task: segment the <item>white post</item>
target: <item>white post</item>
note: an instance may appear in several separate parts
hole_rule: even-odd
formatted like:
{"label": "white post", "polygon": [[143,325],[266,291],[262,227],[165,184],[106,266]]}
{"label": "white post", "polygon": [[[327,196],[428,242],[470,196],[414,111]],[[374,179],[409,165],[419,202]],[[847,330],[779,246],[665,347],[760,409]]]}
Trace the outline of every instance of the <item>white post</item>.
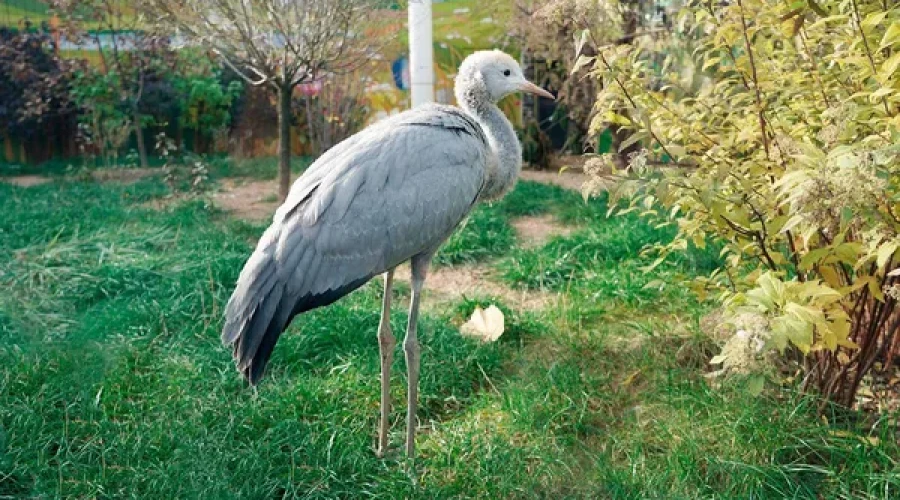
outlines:
{"label": "white post", "polygon": [[431,0],[409,0],[408,14],[410,53],[411,106],[415,107],[425,103],[434,101],[433,39],[432,28],[432,17]]}

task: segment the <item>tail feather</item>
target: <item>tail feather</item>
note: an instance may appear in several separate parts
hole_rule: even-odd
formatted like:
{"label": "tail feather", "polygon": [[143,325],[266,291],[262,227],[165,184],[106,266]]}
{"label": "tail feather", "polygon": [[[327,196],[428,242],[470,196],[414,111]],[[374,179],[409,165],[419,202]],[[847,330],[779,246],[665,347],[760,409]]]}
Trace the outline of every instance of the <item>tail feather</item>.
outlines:
{"label": "tail feather", "polygon": [[[261,245],[250,258],[242,271],[235,289],[226,307],[226,316],[221,338],[224,344],[233,346],[233,353],[238,370],[245,376],[252,385],[256,385],[264,373],[266,365],[280,335],[296,315],[318,307],[329,305],[367,282],[375,274],[366,276],[318,294],[295,292],[296,287],[289,286],[283,273],[279,273],[273,246]],[[299,279],[311,282],[320,269],[312,268],[299,273]]]}
{"label": "tail feather", "polygon": [[222,331],[221,339],[224,344],[233,346],[233,353],[238,370],[242,373],[254,384],[258,381],[277,338],[287,325],[287,316],[282,305],[285,301],[285,285],[279,277],[278,268],[274,254],[275,238],[267,238],[264,234],[259,246],[246,263],[241,273],[234,291],[227,304],[225,314],[225,324]]}
{"label": "tail feather", "polygon": [[266,296],[259,297],[260,302],[244,330],[240,334],[235,343],[234,352],[235,359],[239,370],[244,371],[252,362],[264,337],[277,321],[274,321],[278,315],[283,287],[277,284]]}
{"label": "tail feather", "polygon": [[260,341],[253,357],[245,367],[241,369],[239,364],[239,369],[252,385],[256,385],[264,373],[267,364],[275,345],[281,334],[294,317],[293,310],[293,303],[285,296],[280,302],[274,317],[270,322],[263,335],[260,336]]}
{"label": "tail feather", "polygon": [[277,285],[277,268],[270,253],[265,250],[257,250],[251,257],[245,265],[238,280],[236,287],[227,304],[225,313],[226,321],[221,338],[223,343],[227,345],[234,343],[245,329],[254,316],[262,302],[262,299],[269,295]]}

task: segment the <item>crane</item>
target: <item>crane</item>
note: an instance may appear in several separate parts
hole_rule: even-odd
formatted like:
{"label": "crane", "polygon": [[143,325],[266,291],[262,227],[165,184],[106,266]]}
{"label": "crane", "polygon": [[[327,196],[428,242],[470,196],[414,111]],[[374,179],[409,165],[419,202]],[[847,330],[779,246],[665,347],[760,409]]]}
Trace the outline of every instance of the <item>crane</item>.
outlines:
{"label": "crane", "polygon": [[420,106],[376,123],[329,149],[297,179],[242,270],[226,309],[221,341],[232,346],[237,368],[254,387],[262,376],[277,339],[296,315],[332,303],[379,275],[384,275],[384,291],[380,323],[377,332],[381,366],[381,399],[377,454],[382,457],[387,449],[390,402],[389,381],[395,341],[389,322],[394,271],[400,263],[411,262],[411,297],[407,330],[403,345],[408,373],[406,451],[409,458],[414,458],[420,351],[417,335],[417,321],[421,295],[432,256],[479,201],[497,200],[514,186],[521,168],[521,147],[514,130],[496,103],[507,94],[522,91],[553,99],[554,95],[526,80],[517,61],[500,50],[474,52],[461,63],[454,87],[458,107],[432,104]]}

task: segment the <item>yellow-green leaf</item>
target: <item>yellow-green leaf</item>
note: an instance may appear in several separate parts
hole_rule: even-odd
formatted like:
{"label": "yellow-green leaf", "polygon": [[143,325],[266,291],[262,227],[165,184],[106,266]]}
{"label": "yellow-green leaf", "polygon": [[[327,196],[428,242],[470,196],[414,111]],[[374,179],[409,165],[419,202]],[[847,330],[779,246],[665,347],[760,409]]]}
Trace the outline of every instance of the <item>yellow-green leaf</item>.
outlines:
{"label": "yellow-green leaf", "polygon": [[647,134],[641,131],[642,132],[635,132],[629,136],[626,140],[621,143],[619,147],[619,151],[624,151],[630,146],[634,144],[647,137]]}
{"label": "yellow-green leaf", "polygon": [[578,56],[578,58],[575,63],[570,72],[571,74],[575,74],[584,67],[593,63],[596,57],[592,56],[588,56],[583,54]]}
{"label": "yellow-green leaf", "polygon": [[842,281],[839,274],[835,270],[832,266],[826,266],[828,265],[818,268],[819,273],[828,285],[834,288],[840,288],[842,285]]}
{"label": "yellow-green leaf", "polygon": [[900,41],[900,22],[894,21],[886,31],[882,39],[878,50],[880,51],[885,49]]}
{"label": "yellow-green leaf", "polygon": [[827,248],[819,248],[808,252],[800,258],[800,266],[802,270],[810,270],[824,258],[828,255],[831,249]]}
{"label": "yellow-green leaf", "polygon": [[748,379],[747,384],[747,389],[750,395],[754,396],[758,396],[762,391],[764,387],[764,382],[765,380],[763,375],[754,375]]}
{"label": "yellow-green leaf", "polygon": [[880,282],[873,276],[867,276],[866,280],[868,287],[869,293],[878,300],[883,302],[884,298],[883,292],[880,286]]}
{"label": "yellow-green leaf", "polygon": [[884,244],[879,247],[877,253],[876,264],[879,269],[883,268],[888,262],[900,246],[896,241],[892,241]]}
{"label": "yellow-green leaf", "polygon": [[888,11],[879,11],[868,15],[862,20],[861,24],[864,28],[869,29],[873,28],[879,24],[884,20],[888,13]]}
{"label": "yellow-green leaf", "polygon": [[879,71],[879,79],[883,84],[887,84],[900,65],[900,50],[894,54],[883,63]]}

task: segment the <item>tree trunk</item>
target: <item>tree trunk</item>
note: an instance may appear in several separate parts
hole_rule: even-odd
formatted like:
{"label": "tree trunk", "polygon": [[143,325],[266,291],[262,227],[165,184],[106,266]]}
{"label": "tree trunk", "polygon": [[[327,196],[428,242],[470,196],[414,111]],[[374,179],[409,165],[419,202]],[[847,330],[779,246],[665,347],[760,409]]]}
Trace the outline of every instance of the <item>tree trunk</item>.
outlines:
{"label": "tree trunk", "polygon": [[309,148],[309,152],[315,156],[320,156],[322,153],[322,143],[321,138],[318,133],[318,127],[316,127],[313,121],[313,112],[312,108],[313,104],[313,99],[309,96],[304,96],[306,116],[306,133],[308,140]]}
{"label": "tree trunk", "polygon": [[291,114],[291,94],[292,88],[288,85],[279,87],[278,96],[279,148],[279,195],[282,202],[286,199],[291,186],[291,169],[290,165],[291,157],[290,130]]}
{"label": "tree trunk", "polygon": [[132,106],[134,131],[136,135],[136,141],[140,161],[140,165],[143,169],[148,167],[148,162],[146,146],[144,140],[140,114],[136,106]]}
{"label": "tree trunk", "polygon": [[197,122],[195,130],[194,152],[200,154],[205,154],[203,136],[200,125],[200,118],[204,110],[203,103],[202,101],[198,104],[197,115]]}
{"label": "tree trunk", "polygon": [[15,162],[15,156],[12,139],[10,135],[7,131],[4,131],[4,153],[5,161],[11,163]]}

